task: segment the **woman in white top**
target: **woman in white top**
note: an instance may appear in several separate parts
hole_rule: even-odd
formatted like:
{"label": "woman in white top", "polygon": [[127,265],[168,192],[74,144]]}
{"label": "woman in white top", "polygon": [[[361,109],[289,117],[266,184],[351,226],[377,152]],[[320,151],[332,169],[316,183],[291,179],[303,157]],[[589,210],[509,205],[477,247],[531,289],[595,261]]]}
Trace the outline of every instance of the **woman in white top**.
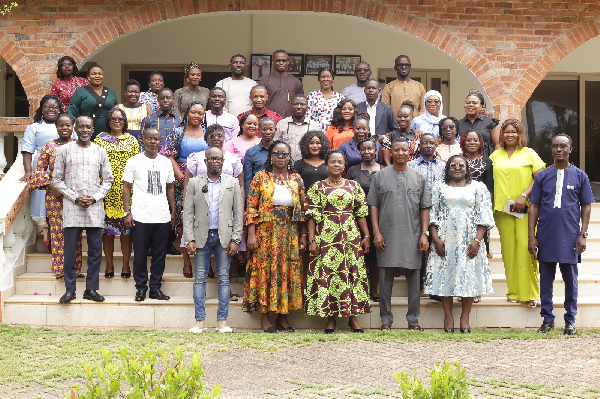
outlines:
{"label": "woman in white top", "polygon": [[443,111],[443,102],[441,93],[434,90],[429,90],[424,97],[424,113],[421,115],[413,119],[411,126],[412,131],[418,129],[425,133],[429,133],[433,134],[435,138],[440,138],[439,125],[440,120],[444,118]]}

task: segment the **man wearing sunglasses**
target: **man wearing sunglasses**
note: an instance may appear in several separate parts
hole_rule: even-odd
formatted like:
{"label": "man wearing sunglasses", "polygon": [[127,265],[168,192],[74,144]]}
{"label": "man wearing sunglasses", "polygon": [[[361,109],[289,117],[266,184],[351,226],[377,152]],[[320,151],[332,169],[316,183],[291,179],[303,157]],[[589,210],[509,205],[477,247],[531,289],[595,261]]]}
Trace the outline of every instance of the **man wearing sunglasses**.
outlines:
{"label": "man wearing sunglasses", "polygon": [[[361,62],[356,65],[354,72],[357,82],[347,87],[342,90],[342,95],[347,99],[351,99],[358,104],[367,100],[365,93],[365,87],[366,83],[371,77],[372,72],[369,64],[365,62]],[[378,90],[377,97],[378,99],[381,95],[381,90]]]}
{"label": "man wearing sunglasses", "polygon": [[397,112],[404,100],[411,100],[415,107],[413,116],[416,117],[424,113],[424,98],[426,91],[423,85],[419,82],[409,78],[411,67],[411,62],[408,56],[404,55],[399,55],[395,60],[395,64],[394,68],[397,73],[397,79],[389,83],[384,87],[381,98],[382,102],[392,106],[393,112]]}
{"label": "man wearing sunglasses", "polygon": [[283,118],[287,118],[292,114],[291,109],[291,102],[295,95],[300,94],[304,94],[303,83],[296,77],[288,73],[289,62],[290,62],[287,52],[283,50],[276,50],[273,55],[273,68],[274,72],[262,78],[258,84],[267,88],[268,99],[265,107],[277,113]]}

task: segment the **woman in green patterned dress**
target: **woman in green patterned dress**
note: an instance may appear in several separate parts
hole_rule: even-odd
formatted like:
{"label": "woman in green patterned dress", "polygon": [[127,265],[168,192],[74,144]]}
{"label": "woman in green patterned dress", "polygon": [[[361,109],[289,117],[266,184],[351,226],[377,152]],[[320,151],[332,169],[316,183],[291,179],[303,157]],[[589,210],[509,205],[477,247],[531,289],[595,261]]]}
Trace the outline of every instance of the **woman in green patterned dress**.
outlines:
{"label": "woman in green patterned dress", "polygon": [[[352,180],[346,180],[342,176],[347,164],[346,156],[337,149],[327,154],[325,161],[329,172],[329,177],[312,185],[306,197],[305,216],[308,222],[309,236],[309,249],[311,256],[307,278],[307,296],[305,308],[307,314],[329,318],[324,333],[334,333],[336,322],[335,317],[349,317],[348,325],[353,332],[363,332],[356,319],[357,314],[370,313],[369,294],[369,283],[363,253],[369,252],[370,238],[366,220],[368,209],[364,192],[359,184]],[[364,237],[361,242],[361,230]]]}

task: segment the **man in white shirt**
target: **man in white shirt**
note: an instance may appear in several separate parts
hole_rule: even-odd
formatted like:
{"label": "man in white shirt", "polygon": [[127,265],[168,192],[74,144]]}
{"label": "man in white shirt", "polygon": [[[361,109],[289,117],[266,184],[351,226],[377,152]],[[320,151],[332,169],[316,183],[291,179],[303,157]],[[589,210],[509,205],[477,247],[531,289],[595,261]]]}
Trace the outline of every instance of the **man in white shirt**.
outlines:
{"label": "man in white shirt", "polygon": [[[361,62],[356,65],[354,73],[357,80],[355,83],[343,89],[341,93],[347,99],[352,99],[357,104],[366,101],[366,98],[364,90],[367,81],[371,76],[372,72],[369,64],[365,62]],[[378,97],[380,97],[380,92],[378,92]]]}
{"label": "man in white shirt", "polygon": [[240,131],[239,121],[235,116],[228,112],[224,111],[224,106],[226,102],[226,93],[224,89],[220,87],[215,87],[210,91],[209,100],[210,109],[206,111],[204,122],[207,127],[216,124],[222,126],[224,131],[224,143],[231,140],[236,137],[237,137]]}
{"label": "man in white shirt", "polygon": [[125,216],[124,223],[127,229],[131,229],[134,252],[133,274],[136,285],[135,301],[145,301],[148,285],[148,278],[147,257],[148,249],[152,247],[152,255],[150,273],[150,299],[167,300],[171,299],[161,291],[161,280],[164,272],[167,247],[169,243],[169,232],[175,217],[174,173],[171,161],[164,156],[159,154],[162,136],[156,128],[147,128],[143,136],[144,152],[136,155],[127,161],[123,175],[123,197]]}
{"label": "man in white shirt", "polygon": [[306,116],[307,108],[307,98],[303,95],[295,95],[291,102],[292,115],[283,119],[277,123],[277,128],[274,139],[283,141],[290,145],[291,149],[291,156],[293,161],[297,161],[302,159],[299,143],[303,135],[309,131],[320,130],[320,124]]}
{"label": "man in white shirt", "polygon": [[237,115],[251,108],[252,104],[249,99],[250,91],[257,83],[253,80],[244,76],[247,65],[246,57],[240,54],[236,54],[231,59],[229,65],[233,75],[216,83],[215,87],[220,87],[224,89],[226,94],[226,99],[224,107],[225,111],[233,115]]}
{"label": "man in white shirt", "polygon": [[397,120],[391,106],[380,101],[378,98],[380,90],[379,83],[376,79],[369,78],[365,84],[364,90],[366,101],[359,103],[358,108],[360,113],[367,113],[369,116],[370,133],[373,135],[383,136],[388,132],[398,128]]}

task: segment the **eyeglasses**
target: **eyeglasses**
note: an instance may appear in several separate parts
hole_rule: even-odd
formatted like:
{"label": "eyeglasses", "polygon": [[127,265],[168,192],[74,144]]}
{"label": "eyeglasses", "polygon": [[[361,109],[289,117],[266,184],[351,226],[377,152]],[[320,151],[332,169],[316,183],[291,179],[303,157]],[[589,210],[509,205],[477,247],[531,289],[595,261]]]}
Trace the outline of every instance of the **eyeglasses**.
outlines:
{"label": "eyeglasses", "polygon": [[570,146],[571,145],[563,144],[552,144],[551,147],[553,149],[557,149],[559,148],[565,150],[569,148]]}
{"label": "eyeglasses", "polygon": [[465,164],[459,164],[451,163],[450,166],[450,168],[454,170],[455,169],[465,169]]}
{"label": "eyeglasses", "polygon": [[445,131],[446,130],[453,130],[457,127],[454,125],[444,125],[446,126],[442,126],[441,129]]}
{"label": "eyeglasses", "polygon": [[278,158],[286,158],[290,156],[290,153],[288,152],[273,152],[272,155]]}
{"label": "eyeglasses", "polygon": [[283,63],[288,62],[288,59],[275,59],[274,62],[277,63]]}
{"label": "eyeglasses", "polygon": [[409,68],[411,67],[411,63],[396,63],[396,66],[402,68]]}
{"label": "eyeglasses", "polygon": [[426,100],[426,104],[441,104],[441,101],[439,100],[428,100],[430,99]]}
{"label": "eyeglasses", "polygon": [[124,118],[115,117],[111,117],[110,120],[113,122],[124,122]]}
{"label": "eyeglasses", "polygon": [[356,67],[355,72],[368,72],[371,70],[368,68],[357,68]]}
{"label": "eyeglasses", "polygon": [[58,110],[59,108],[58,106],[44,105],[42,108],[46,110]]}
{"label": "eyeglasses", "polygon": [[213,135],[208,135],[207,137],[210,139],[214,140],[223,139],[224,136],[221,134],[217,134]]}
{"label": "eyeglasses", "polygon": [[206,160],[208,162],[219,162],[224,160],[224,157],[207,157]]}

